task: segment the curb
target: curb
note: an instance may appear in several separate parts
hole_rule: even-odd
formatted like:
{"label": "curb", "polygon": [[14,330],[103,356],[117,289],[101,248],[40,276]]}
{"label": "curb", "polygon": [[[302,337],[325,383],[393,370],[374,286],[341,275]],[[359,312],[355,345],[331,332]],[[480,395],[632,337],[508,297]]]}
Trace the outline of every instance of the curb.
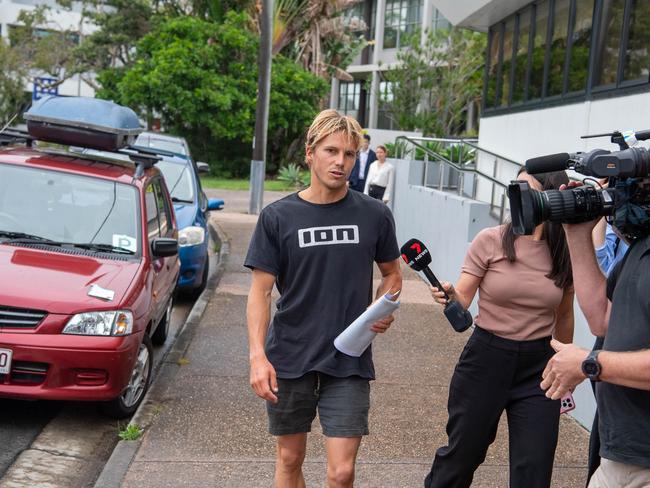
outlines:
{"label": "curb", "polygon": [[[149,390],[129,423],[137,426],[144,432],[153,422],[159,411],[163,396],[171,380],[177,374],[179,360],[184,357],[194,337],[203,314],[220,281],[225,269],[225,264],[230,253],[230,243],[227,236],[219,226],[209,221],[208,227],[213,242],[220,244],[217,262],[211,261],[208,279],[206,287],[197,299],[173,344],[163,358]],[[133,441],[120,440],[117,444],[94,485],[94,488],[119,488],[143,440],[143,434],[137,440]]]}

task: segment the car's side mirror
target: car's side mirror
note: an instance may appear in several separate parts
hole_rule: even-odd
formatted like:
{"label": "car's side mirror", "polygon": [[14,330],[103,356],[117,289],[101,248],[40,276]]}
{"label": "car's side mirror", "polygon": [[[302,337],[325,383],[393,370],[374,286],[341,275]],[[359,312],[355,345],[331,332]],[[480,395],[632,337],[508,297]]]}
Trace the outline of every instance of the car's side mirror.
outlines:
{"label": "car's side mirror", "polygon": [[209,174],[210,172],[210,167],[208,163],[197,161],[196,163],[198,171],[201,174]]}
{"label": "car's side mirror", "polygon": [[208,199],[208,210],[219,210],[223,209],[224,204],[224,200],[220,199],[216,199],[210,198],[212,199]]}
{"label": "car's side mirror", "polygon": [[178,254],[178,243],[177,239],[171,238],[156,238],[151,242],[151,247],[152,255],[157,258],[169,257],[174,256]]}

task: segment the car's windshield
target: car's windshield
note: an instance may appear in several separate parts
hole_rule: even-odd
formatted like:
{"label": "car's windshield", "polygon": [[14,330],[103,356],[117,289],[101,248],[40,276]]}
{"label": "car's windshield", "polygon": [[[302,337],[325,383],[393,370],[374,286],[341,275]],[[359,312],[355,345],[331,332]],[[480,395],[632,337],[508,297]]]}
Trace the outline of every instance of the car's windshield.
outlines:
{"label": "car's windshield", "polygon": [[195,193],[194,191],[193,174],[191,166],[188,161],[178,162],[172,162],[164,159],[155,164],[162,173],[164,177],[172,199],[179,201],[193,202]]}
{"label": "car's windshield", "polygon": [[57,242],[100,245],[124,249],[136,253],[139,249],[137,190],[130,185],[56,171],[2,164],[0,168],[0,242],[14,234],[42,238]]}
{"label": "car's windshield", "polygon": [[183,156],[183,157],[187,157],[187,152],[184,145],[179,141],[175,141],[172,139],[165,139],[153,137],[148,134],[141,134],[137,139],[135,145],[138,146],[150,148],[159,149]]}

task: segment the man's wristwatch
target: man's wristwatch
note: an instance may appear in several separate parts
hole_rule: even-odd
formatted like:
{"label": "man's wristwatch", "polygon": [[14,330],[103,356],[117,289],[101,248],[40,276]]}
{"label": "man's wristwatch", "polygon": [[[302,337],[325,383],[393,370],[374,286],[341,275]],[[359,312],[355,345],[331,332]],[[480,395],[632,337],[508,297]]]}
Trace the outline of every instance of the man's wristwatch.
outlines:
{"label": "man's wristwatch", "polygon": [[592,350],[587,357],[582,363],[582,371],[590,380],[595,381],[600,381],[601,366],[597,359],[599,354],[602,350]]}

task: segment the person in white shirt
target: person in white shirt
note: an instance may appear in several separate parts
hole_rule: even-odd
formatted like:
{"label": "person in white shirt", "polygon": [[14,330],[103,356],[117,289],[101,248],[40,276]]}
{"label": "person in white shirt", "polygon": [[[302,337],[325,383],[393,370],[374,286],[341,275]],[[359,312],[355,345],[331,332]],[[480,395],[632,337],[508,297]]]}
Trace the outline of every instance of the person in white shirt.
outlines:
{"label": "person in white shirt", "polygon": [[354,167],[350,175],[349,182],[349,187],[354,190],[361,192],[364,191],[366,181],[370,165],[377,159],[376,154],[369,146],[371,140],[369,134],[364,134],[360,148],[358,152]]}
{"label": "person in white shirt", "polygon": [[384,203],[389,204],[392,196],[393,183],[394,177],[394,168],[392,164],[385,161],[388,154],[385,146],[379,145],[376,150],[377,160],[371,164],[365,184],[364,193],[372,197],[383,201]]}

